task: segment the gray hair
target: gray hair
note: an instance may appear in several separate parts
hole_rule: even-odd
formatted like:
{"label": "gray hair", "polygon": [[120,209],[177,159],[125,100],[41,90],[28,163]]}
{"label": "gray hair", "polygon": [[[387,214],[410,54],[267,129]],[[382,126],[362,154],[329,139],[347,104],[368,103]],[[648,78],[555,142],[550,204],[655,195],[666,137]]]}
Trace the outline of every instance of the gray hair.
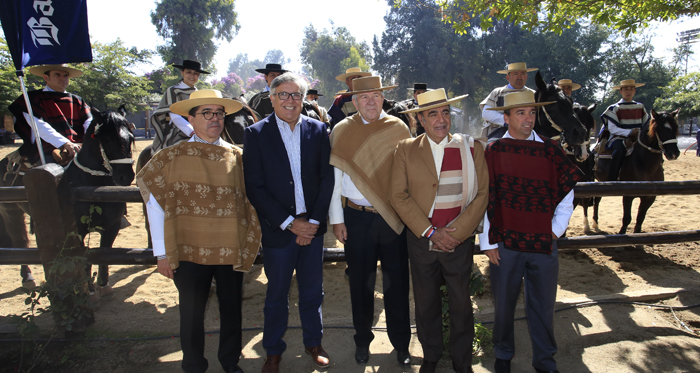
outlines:
{"label": "gray hair", "polygon": [[298,75],[290,72],[286,72],[273,80],[270,86],[270,95],[273,96],[276,92],[276,88],[282,84],[287,83],[292,83],[296,85],[299,89],[300,93],[302,94],[302,98],[306,97],[308,89],[308,85],[305,80]]}

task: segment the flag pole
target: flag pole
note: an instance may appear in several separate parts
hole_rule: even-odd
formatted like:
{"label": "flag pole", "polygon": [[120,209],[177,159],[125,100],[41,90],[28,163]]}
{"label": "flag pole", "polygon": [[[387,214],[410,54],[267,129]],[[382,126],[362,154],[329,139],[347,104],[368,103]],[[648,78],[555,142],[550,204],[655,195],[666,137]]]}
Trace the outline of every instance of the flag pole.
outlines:
{"label": "flag pole", "polygon": [[21,70],[17,70],[16,73],[20,81],[23,95],[27,109],[28,114],[30,118],[29,123],[35,138],[35,141],[38,151],[42,165],[46,164],[43,148],[40,135],[36,124],[35,119],[30,101],[28,95],[23,77],[24,77],[24,72]]}

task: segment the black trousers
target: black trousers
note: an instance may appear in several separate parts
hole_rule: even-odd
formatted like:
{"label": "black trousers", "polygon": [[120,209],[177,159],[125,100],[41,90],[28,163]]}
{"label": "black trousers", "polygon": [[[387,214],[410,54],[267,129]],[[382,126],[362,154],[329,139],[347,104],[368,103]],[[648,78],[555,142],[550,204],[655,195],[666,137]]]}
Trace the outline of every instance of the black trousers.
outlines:
{"label": "black trousers", "polygon": [[472,364],[472,345],[474,337],[474,321],[470,293],[470,278],[473,261],[474,242],[471,238],[455,248],[455,252],[449,253],[429,251],[429,240],[423,237],[418,238],[411,231],[407,232],[416,315],[417,334],[423,350],[423,356],[426,361],[436,362],[442,357],[444,349],[442,326],[442,293],[439,287],[445,284],[448,292],[450,321],[449,342],[450,355],[454,366],[462,372],[469,372]]}
{"label": "black trousers", "polygon": [[405,231],[397,235],[378,213],[360,211],[345,206],[344,215],[348,235],[345,246],[345,252],[349,276],[353,321],[356,333],[354,339],[357,347],[368,347],[375,336],[371,330],[374,317],[374,293],[376,277],[377,261],[380,260],[383,277],[383,290],[388,336],[394,348],[398,351],[407,351],[411,337],[409,307],[409,270]]}
{"label": "black trousers", "polygon": [[183,353],[182,369],[186,372],[193,373],[205,372],[208,367],[208,362],[204,355],[205,336],[204,331],[204,314],[211,286],[212,278],[216,280],[216,291],[219,304],[220,320],[220,329],[218,358],[224,370],[239,363],[242,347],[242,312],[241,308],[242,296],[243,273],[234,271],[232,265],[203,265],[185,261],[181,261],[174,275],[174,281],[179,293],[179,299],[181,346]]}

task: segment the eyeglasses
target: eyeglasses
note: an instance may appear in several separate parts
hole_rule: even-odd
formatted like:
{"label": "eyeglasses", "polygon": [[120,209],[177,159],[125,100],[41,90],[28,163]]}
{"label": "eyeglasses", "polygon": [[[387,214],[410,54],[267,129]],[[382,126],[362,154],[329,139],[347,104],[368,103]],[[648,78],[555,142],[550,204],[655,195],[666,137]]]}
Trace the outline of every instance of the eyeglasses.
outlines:
{"label": "eyeglasses", "polygon": [[282,92],[274,94],[281,100],[286,100],[291,96],[293,100],[297,100],[297,101],[302,99],[302,94],[298,92],[291,93],[285,92]]}
{"label": "eyeglasses", "polygon": [[215,115],[218,119],[222,119],[226,116],[226,112],[222,111],[218,111],[214,112],[215,111],[206,110],[208,111],[204,111],[196,113],[194,114],[201,114],[204,118],[206,120],[211,120]]}

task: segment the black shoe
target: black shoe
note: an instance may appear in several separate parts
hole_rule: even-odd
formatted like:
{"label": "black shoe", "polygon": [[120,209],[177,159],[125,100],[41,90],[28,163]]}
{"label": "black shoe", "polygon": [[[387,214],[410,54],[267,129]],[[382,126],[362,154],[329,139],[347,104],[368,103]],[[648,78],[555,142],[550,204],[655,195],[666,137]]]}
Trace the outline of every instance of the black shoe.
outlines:
{"label": "black shoe", "polygon": [[230,367],[226,369],[226,373],[244,373],[244,372],[241,367],[238,364],[233,367]]}
{"label": "black shoe", "polygon": [[539,373],[559,373],[559,371],[557,370],[550,371],[548,370],[543,370],[535,368],[536,372]]}
{"label": "black shoe", "polygon": [[511,361],[509,360],[499,359],[497,358],[494,365],[494,369],[496,373],[509,373],[511,372],[510,365]]}
{"label": "black shoe", "polygon": [[429,362],[431,361],[424,360],[419,370],[419,373],[435,373],[437,362]]}
{"label": "black shoe", "polygon": [[399,365],[404,368],[409,368],[411,365],[411,356],[409,352],[407,351],[397,351],[397,360]]}
{"label": "black shoe", "polygon": [[369,352],[369,347],[358,347],[360,346],[356,347],[355,358],[357,364],[365,364],[368,362],[370,353]]}

